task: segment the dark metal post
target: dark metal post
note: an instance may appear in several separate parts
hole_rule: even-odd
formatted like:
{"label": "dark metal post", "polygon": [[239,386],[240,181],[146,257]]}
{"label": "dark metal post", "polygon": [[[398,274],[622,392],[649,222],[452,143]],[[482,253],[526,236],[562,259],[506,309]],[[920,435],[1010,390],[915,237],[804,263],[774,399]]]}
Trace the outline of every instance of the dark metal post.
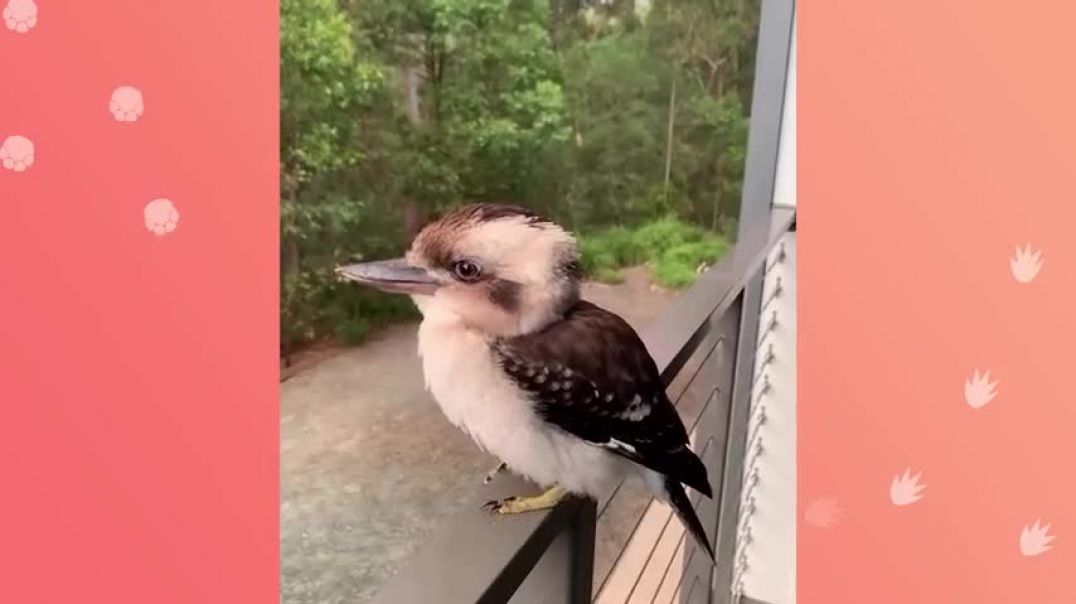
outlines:
{"label": "dark metal post", "polygon": [[587,500],[580,508],[571,526],[571,538],[570,585],[569,604],[590,604],[593,596],[593,585],[597,508],[596,502]]}
{"label": "dark metal post", "polygon": [[592,596],[594,553],[597,507],[594,501],[578,497],[573,497],[560,504],[557,509],[565,512],[557,535],[540,554],[540,558],[527,574],[519,579],[518,587],[509,597],[503,594],[490,594],[479,602],[483,604],[590,604]]}
{"label": "dark metal post", "polygon": [[736,544],[736,529],[738,522],[749,415],[751,391],[762,290],[762,275],[761,270],[746,286],[742,294],[741,318],[739,335],[737,341],[737,356],[733,381],[732,398],[728,420],[728,435],[717,530],[716,549],[717,563],[712,574],[712,590],[710,602],[714,604],[726,604],[730,602]]}
{"label": "dark metal post", "polygon": [[785,92],[791,47],[795,0],[762,0],[761,9],[747,149],[739,222],[739,234],[743,235],[755,225],[769,221],[774,193],[784,108]]}

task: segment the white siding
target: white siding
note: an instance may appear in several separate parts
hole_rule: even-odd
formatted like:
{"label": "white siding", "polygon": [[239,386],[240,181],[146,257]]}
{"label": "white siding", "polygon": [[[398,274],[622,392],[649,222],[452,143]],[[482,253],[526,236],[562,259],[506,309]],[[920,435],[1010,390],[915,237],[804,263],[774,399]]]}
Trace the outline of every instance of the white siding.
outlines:
{"label": "white siding", "polygon": [[[741,504],[741,534],[734,587],[746,596],[771,604],[794,604],[796,599],[796,236],[794,232],[786,235],[771,256],[765,278],[756,369],[757,381],[753,390],[744,490],[745,496]],[[779,207],[796,207],[796,60],[794,22],[773,205]],[[772,297],[779,279],[780,295]],[[776,316],[776,328],[767,329]]]}
{"label": "white siding", "polygon": [[775,185],[774,205],[780,207],[796,207],[796,92],[796,31],[794,19],[786,89],[777,167],[778,173]]}
{"label": "white siding", "polygon": [[770,604],[795,604],[796,538],[796,233],[787,233],[771,255],[765,280],[759,337],[745,467],[744,497],[741,502],[741,519],[738,543],[740,551],[736,561],[738,581],[743,594]]}

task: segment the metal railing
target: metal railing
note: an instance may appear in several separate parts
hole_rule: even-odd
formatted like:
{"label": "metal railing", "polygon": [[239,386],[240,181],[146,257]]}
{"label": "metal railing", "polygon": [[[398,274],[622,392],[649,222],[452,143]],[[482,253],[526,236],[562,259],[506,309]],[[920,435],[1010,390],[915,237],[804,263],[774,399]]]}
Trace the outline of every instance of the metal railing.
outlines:
{"label": "metal railing", "polygon": [[[666,518],[657,540],[643,551],[640,568],[610,601],[730,604],[733,600],[733,576],[745,454],[766,261],[778,240],[795,227],[795,210],[772,207],[795,0],[763,0],[738,238],[735,247],[688,290],[676,298],[658,320],[640,334],[656,362],[670,397],[693,436],[693,446],[707,467],[715,495],[711,500],[692,492],[692,501],[717,555],[714,566],[689,535],[667,539],[682,555],[672,558],[655,554],[658,543],[678,520]],[[613,588],[611,577],[622,560],[651,500],[640,489],[624,483],[597,502],[570,497],[551,510],[509,517],[493,517],[480,509],[481,502],[536,491],[538,487],[504,474],[475,494],[474,502],[419,548],[411,561],[392,578],[373,601],[377,604],[469,604],[473,603],[584,604]],[[642,571],[650,568],[657,574],[647,576],[647,586],[641,586]]]}

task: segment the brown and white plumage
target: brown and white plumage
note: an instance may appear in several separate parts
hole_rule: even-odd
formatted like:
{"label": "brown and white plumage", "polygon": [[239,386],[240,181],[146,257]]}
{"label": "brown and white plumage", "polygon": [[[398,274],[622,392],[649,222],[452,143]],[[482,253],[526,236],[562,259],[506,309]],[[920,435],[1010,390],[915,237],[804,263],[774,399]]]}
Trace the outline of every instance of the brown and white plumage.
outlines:
{"label": "brown and white plumage", "polygon": [[656,367],[640,338],[625,320],[579,298],[579,259],[575,239],[559,226],[526,209],[498,204],[479,204],[457,209],[426,227],[415,239],[403,262],[371,263],[339,268],[343,276],[388,290],[409,293],[424,316],[419,331],[419,349],[427,386],[449,420],[471,436],[480,447],[502,460],[511,470],[539,484],[597,499],[627,475],[641,478],[655,496],[670,503],[712,557],[712,551],[682,485],[712,496],[705,466],[689,448],[687,432],[666,394]]}

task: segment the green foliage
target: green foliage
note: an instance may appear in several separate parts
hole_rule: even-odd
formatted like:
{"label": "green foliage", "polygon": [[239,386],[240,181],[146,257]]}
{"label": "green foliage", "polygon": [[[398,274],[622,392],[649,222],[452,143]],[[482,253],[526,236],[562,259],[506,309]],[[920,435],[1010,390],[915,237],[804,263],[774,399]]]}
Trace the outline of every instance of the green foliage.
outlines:
{"label": "green foliage", "polygon": [[331,331],[327,317],[336,311],[326,294],[332,282],[331,260],[340,255],[338,240],[360,227],[369,208],[338,184],[363,156],[356,139],[358,123],[353,116],[367,109],[375,101],[383,84],[383,67],[360,59],[352,24],[333,0],[281,0],[281,218],[282,270],[281,323],[282,347],[286,351]]}
{"label": "green foliage", "polygon": [[360,155],[351,142],[355,125],[350,117],[372,99],[381,86],[383,76],[381,66],[359,60],[350,22],[333,0],[281,0],[281,144],[282,177],[290,189],[359,160]]}
{"label": "green foliage", "polygon": [[619,269],[608,267],[600,267],[594,276],[595,280],[603,283],[612,284],[618,284],[624,281],[623,275]]}
{"label": "green foliage", "polygon": [[725,237],[707,233],[704,238],[698,241],[679,243],[666,249],[657,260],[653,267],[653,275],[656,282],[669,288],[680,288],[685,287],[693,283],[701,266],[711,264],[720,258],[728,248],[728,242]]}
{"label": "green foliage", "polygon": [[331,268],[357,254],[370,258],[401,254],[417,221],[447,207],[474,201],[510,201],[532,207],[587,235],[580,240],[587,274],[605,281],[620,280],[619,268],[648,262],[660,282],[679,287],[693,280],[695,267],[723,253],[725,240],[712,233],[733,232],[740,196],[759,0],[651,0],[644,11],[628,0],[568,2],[564,0],[281,0],[281,146],[282,346],[285,352],[324,337],[355,343],[384,323],[414,316],[411,302],[335,281]]}
{"label": "green foliage", "polygon": [[636,234],[635,239],[638,245],[643,249],[648,258],[655,258],[659,257],[672,247],[702,241],[704,234],[701,228],[684,222],[673,217],[664,217],[664,218],[651,222],[641,227]]}
{"label": "green foliage", "polygon": [[573,175],[569,196],[578,223],[605,224],[612,221],[637,221],[653,217],[654,203],[631,203],[648,197],[654,184],[662,181],[664,137],[663,106],[664,95],[660,77],[663,67],[647,50],[641,34],[624,33],[610,35],[575,47],[566,53],[565,66],[569,98],[575,110],[575,141]]}
{"label": "green foliage", "polygon": [[673,263],[688,264],[696,267],[702,263],[711,264],[720,258],[728,250],[728,241],[723,237],[707,233],[703,240],[686,243],[682,243],[668,248],[661,256],[661,260]]}
{"label": "green foliage", "polygon": [[395,321],[418,317],[418,311],[407,297],[392,296],[336,280],[330,269],[305,271],[283,282],[282,298],[287,302],[282,306],[281,321],[282,347],[288,351],[329,334],[344,343],[351,344],[358,343],[372,329]]}
{"label": "green foliage", "polygon": [[581,264],[585,273],[594,276],[600,280],[607,281],[601,277],[603,269],[628,267],[645,262],[648,258],[644,249],[639,244],[637,240],[637,232],[622,226],[615,226],[583,236],[579,239]]}
{"label": "green foliage", "polygon": [[607,283],[615,283],[621,280],[619,269],[644,263],[651,265],[654,278],[659,284],[674,288],[681,288],[693,283],[699,266],[713,264],[727,251],[729,245],[727,237],[706,230],[673,217],[666,217],[643,224],[634,230],[618,226],[597,231],[580,237],[581,264],[585,273],[592,278]]}
{"label": "green foliage", "polygon": [[689,265],[681,263],[671,262],[662,259],[655,266],[653,270],[653,275],[656,282],[666,287],[677,289],[686,287],[692,284],[696,277],[696,271]]}
{"label": "green foliage", "polygon": [[615,255],[607,248],[600,233],[593,236],[581,238],[579,242],[579,247],[581,259],[581,266],[585,274],[595,276],[604,268],[617,268],[623,265],[618,263]]}

